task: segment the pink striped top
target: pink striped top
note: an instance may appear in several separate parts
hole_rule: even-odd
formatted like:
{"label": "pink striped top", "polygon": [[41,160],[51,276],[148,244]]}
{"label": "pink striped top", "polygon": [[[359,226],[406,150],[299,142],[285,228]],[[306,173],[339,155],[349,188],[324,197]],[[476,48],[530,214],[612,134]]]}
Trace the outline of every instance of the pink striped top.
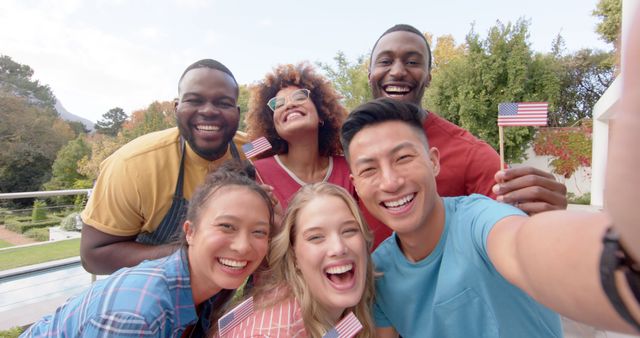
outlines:
{"label": "pink striped top", "polygon": [[[221,338],[269,337],[270,338],[284,337],[308,338],[304,325],[300,306],[294,298],[288,297],[281,302],[266,308],[261,308],[259,304],[265,300],[255,299],[255,309],[254,313],[236,326]],[[278,297],[278,293],[284,292],[285,288],[277,288],[273,294],[267,297]]]}

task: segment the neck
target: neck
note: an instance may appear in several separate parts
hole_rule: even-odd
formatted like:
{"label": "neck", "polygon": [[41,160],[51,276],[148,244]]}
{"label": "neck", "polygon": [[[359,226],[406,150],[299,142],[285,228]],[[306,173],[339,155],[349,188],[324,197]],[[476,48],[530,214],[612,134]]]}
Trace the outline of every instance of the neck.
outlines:
{"label": "neck", "polygon": [[279,155],[281,162],[300,179],[307,183],[315,183],[323,180],[328,169],[329,158],[324,156],[320,156],[318,146],[317,137],[307,137],[306,140],[297,140],[289,143],[288,153]]}
{"label": "neck", "polygon": [[415,263],[424,259],[430,255],[436,247],[441,237],[444,228],[445,220],[445,212],[442,198],[438,196],[430,213],[425,223],[413,231],[401,234],[397,234],[399,241],[400,248],[407,259]]}

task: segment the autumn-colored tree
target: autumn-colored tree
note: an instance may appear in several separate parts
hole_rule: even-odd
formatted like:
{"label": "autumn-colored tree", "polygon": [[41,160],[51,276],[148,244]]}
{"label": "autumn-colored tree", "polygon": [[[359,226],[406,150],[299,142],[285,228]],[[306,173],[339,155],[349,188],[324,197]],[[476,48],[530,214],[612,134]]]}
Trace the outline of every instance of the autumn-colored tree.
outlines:
{"label": "autumn-colored tree", "polygon": [[550,128],[541,128],[534,141],[534,152],[538,155],[542,155],[553,156],[550,164],[554,173],[570,178],[579,167],[590,167],[592,155],[592,120],[584,119],[578,127]]}
{"label": "autumn-colored tree", "polygon": [[123,124],[123,128],[122,132],[127,140],[131,140],[137,137],[148,133],[165,129],[175,126],[174,101],[164,101],[162,102],[156,101],[152,103],[145,109],[135,111],[131,114],[131,118]]}

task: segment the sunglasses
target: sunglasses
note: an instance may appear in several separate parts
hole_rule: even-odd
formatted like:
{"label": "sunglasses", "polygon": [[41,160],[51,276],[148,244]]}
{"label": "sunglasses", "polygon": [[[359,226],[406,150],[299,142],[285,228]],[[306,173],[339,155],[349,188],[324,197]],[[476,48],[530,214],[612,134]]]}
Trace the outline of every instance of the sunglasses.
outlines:
{"label": "sunglasses", "polygon": [[267,102],[267,106],[274,112],[278,109],[284,107],[287,101],[298,104],[302,103],[309,99],[310,95],[310,90],[306,89],[300,89],[293,92],[287,97],[273,97]]}

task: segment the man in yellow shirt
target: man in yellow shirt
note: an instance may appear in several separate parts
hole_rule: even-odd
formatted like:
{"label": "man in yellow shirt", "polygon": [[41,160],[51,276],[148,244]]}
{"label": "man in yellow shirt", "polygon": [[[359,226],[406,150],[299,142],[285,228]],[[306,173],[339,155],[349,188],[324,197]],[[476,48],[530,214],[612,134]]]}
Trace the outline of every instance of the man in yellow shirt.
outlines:
{"label": "man in yellow shirt", "polygon": [[237,82],[229,69],[215,60],[206,59],[195,62],[186,69],[180,78],[178,87],[179,97],[175,104],[175,112],[178,127],[144,135],[126,144],[103,162],[92,194],[81,216],[84,223],[81,242],[81,256],[84,268],[91,273],[108,274],[122,267],[135,265],[146,259],[152,259],[168,255],[176,249],[170,242],[177,238],[174,234],[181,230],[181,221],[192,193],[197,185],[204,181],[206,174],[227,160],[240,157],[237,147],[247,140],[237,133],[240,112],[237,103],[239,91]]}

